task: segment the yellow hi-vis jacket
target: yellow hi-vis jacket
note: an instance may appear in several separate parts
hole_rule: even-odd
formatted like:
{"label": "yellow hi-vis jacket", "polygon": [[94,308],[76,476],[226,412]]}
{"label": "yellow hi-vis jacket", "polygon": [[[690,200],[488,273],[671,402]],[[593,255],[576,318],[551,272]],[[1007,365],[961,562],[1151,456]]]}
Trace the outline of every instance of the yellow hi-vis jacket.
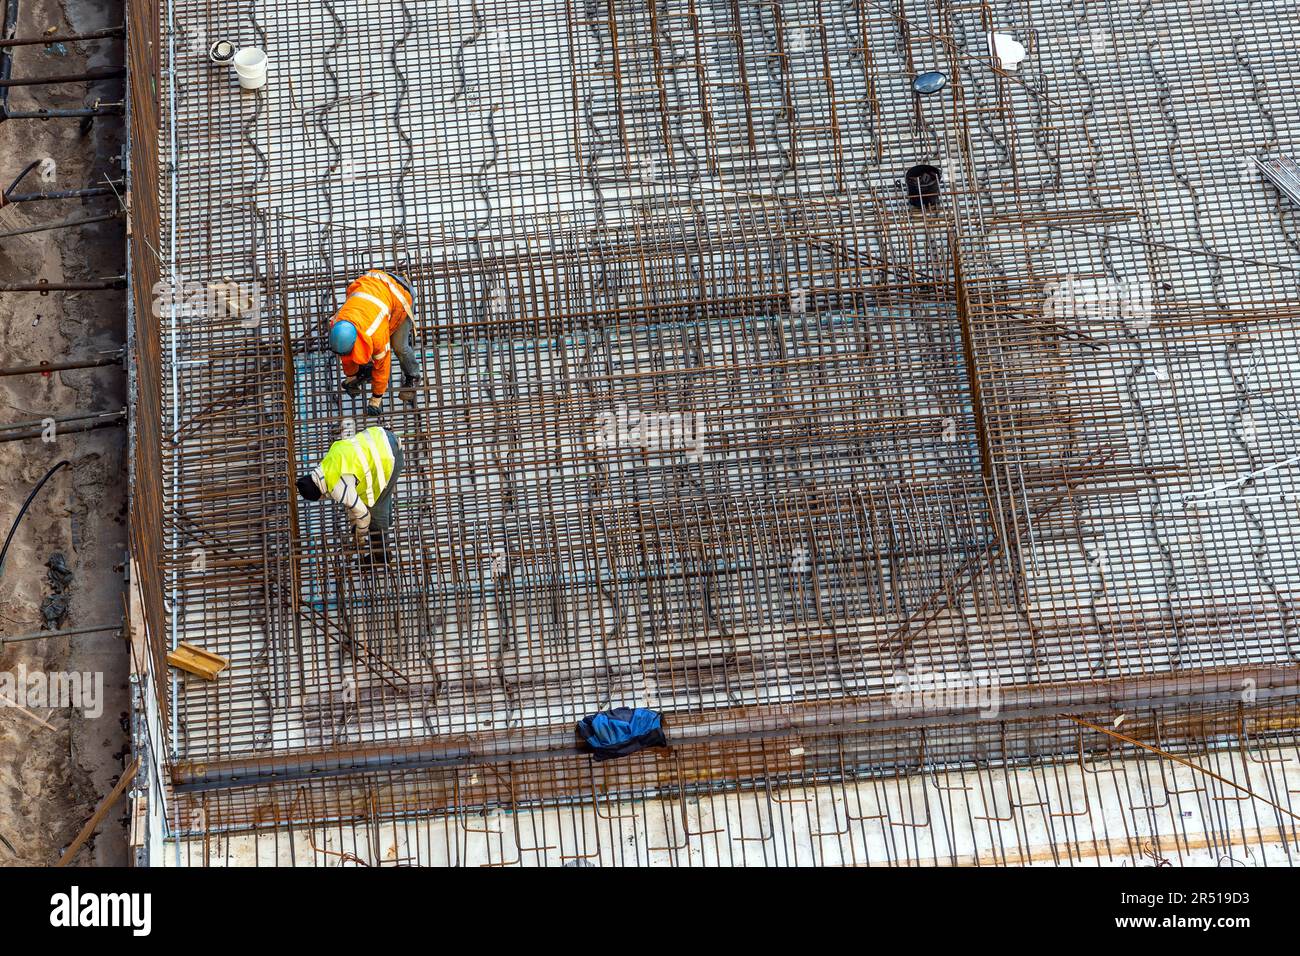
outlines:
{"label": "yellow hi-vis jacket", "polygon": [[367,508],[372,508],[391,478],[394,468],[395,458],[385,430],[375,425],[350,438],[335,441],[320,464],[327,489],[333,489],[344,474],[356,477],[358,494]]}

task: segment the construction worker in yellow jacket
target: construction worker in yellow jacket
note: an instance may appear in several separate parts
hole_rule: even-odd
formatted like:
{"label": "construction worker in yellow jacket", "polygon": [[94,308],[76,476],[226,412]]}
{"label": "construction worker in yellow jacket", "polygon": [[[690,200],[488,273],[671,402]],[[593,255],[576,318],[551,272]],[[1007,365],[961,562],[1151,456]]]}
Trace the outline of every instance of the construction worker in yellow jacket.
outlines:
{"label": "construction worker in yellow jacket", "polygon": [[321,462],[308,473],[298,477],[296,484],[299,493],[308,501],[316,501],[327,495],[347,508],[356,544],[360,547],[366,546],[368,536],[373,544],[383,543],[379,533],[389,528],[392,518],[394,490],[405,459],[399,441],[392,432],[375,425],[351,437],[335,441]]}
{"label": "construction worker in yellow jacket", "polygon": [[392,354],[397,354],[403,375],[399,398],[408,404],[415,404],[415,388],[421,384],[421,367],[413,345],[413,295],[409,283],[399,275],[381,270],[370,270],[348,285],[345,302],[333,319],[329,335],[330,348],[341,357],[344,375],[343,390],[351,396],[359,395],[362,385],[369,380],[372,393],[366,407],[367,415],[378,415],[389,383]]}

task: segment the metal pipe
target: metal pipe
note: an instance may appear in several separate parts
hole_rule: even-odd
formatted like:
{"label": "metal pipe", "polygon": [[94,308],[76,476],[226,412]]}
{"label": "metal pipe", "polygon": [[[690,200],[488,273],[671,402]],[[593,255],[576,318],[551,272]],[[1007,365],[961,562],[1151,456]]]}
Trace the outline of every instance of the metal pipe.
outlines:
{"label": "metal pipe", "polygon": [[25,202],[43,201],[76,198],[87,198],[111,195],[116,194],[111,187],[89,187],[82,189],[11,195],[6,195],[1,205],[7,205]]}
{"label": "metal pipe", "polygon": [[8,39],[0,39],[0,48],[34,45],[47,45],[58,43],[79,42],[97,39],[122,37],[125,31],[124,27],[120,26],[79,34],[59,34],[41,37],[32,37]]}
{"label": "metal pipe", "polygon": [[93,633],[112,632],[121,632],[124,627],[124,623],[81,627],[50,631],[41,631],[12,636],[0,636],[0,650],[5,644],[28,641],[68,637]]}
{"label": "metal pipe", "polygon": [[[7,0],[5,7],[5,16],[2,34],[7,35],[16,30],[18,15],[18,0]],[[7,49],[0,48],[0,80],[8,80],[11,75],[13,60],[12,52]],[[0,88],[0,121],[7,117],[7,89]]]}
{"label": "metal pipe", "polygon": [[104,358],[51,363],[47,362],[35,365],[0,367],[0,377],[61,371],[85,369],[103,367],[121,364],[124,353],[120,351]]}
{"label": "metal pipe", "polygon": [[127,288],[127,278],[122,276],[97,280],[58,282],[51,282],[44,280],[34,283],[0,283],[0,293],[21,293],[32,292],[44,294],[49,292],[60,291],[70,292],[77,291],[119,290]]}
{"label": "metal pipe", "polygon": [[122,115],[124,111],[122,104],[106,104],[106,105],[87,108],[61,109],[41,109],[29,111],[5,111],[0,120],[9,119],[33,119],[46,120],[56,118],[82,118],[106,115]]}
{"label": "metal pipe", "polygon": [[[125,414],[119,413],[111,419],[86,422],[75,422],[59,429],[60,434],[71,434],[117,426],[125,424]],[[22,440],[26,440],[43,437],[46,429],[40,428],[34,428],[26,431],[9,434],[0,433],[0,443]]]}
{"label": "metal pipe", "polygon": [[32,227],[0,233],[0,239],[12,238],[17,236],[44,232],[116,219],[120,214],[118,210],[101,215],[76,219],[69,219],[56,223]]}
{"label": "metal pipe", "polygon": [[[168,122],[168,151],[166,168],[168,177],[168,217],[173,227],[168,229],[167,279],[173,281],[177,278],[178,240],[175,224],[179,221],[179,168],[178,123]],[[168,311],[169,327],[170,379],[173,421],[178,423],[183,420],[184,405],[179,386],[179,361],[178,347],[179,327],[176,297],[172,296]],[[166,69],[168,116],[177,116],[178,99],[176,78],[176,13],[174,0],[166,0],[165,27],[167,48]],[[174,564],[170,570],[169,604],[171,611],[169,625],[170,650],[175,650],[180,642],[179,623],[181,603],[178,593],[180,577],[178,569]],[[181,749],[178,706],[170,707],[170,730],[169,751],[172,759],[178,759]],[[174,668],[168,675],[172,701],[180,699],[180,680]],[[180,469],[173,469],[171,477],[173,500],[180,500]],[[179,522],[171,522],[171,545],[173,552],[179,549],[180,539]],[[179,840],[176,853],[179,863]]]}
{"label": "metal pipe", "polygon": [[111,67],[94,69],[78,74],[62,74],[45,77],[27,77],[19,79],[6,78],[0,81],[0,87],[22,87],[79,82],[94,82],[100,80],[123,78],[126,74],[125,67]]}
{"label": "metal pipe", "polygon": [[43,418],[38,420],[5,424],[0,424],[0,433],[5,430],[41,426],[49,422],[60,424],[112,417],[122,417],[127,413],[123,410],[72,414],[63,416]]}

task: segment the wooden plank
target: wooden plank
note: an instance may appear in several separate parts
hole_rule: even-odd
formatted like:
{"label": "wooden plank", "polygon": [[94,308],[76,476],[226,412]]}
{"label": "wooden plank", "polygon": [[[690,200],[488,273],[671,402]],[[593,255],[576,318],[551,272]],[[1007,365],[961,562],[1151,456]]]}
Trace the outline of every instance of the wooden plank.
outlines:
{"label": "wooden plank", "polygon": [[61,867],[68,865],[133,781],[139,769],[140,761],[137,756],[122,774],[117,783],[100,804],[59,860],[56,866]]}

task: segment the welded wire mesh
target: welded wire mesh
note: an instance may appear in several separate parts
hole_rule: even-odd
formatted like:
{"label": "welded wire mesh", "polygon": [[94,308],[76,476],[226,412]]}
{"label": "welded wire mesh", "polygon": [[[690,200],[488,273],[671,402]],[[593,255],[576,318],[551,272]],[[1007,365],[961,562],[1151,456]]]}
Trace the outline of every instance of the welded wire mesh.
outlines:
{"label": "welded wire mesh", "polygon": [[[184,794],[178,819],[185,841],[168,865],[477,866],[1022,865],[1288,865],[1297,847],[1294,794],[1299,761],[1293,733],[1280,740],[1270,728],[1294,723],[1295,698],[1260,707],[1219,709],[1196,707],[1133,715],[1125,730],[1178,757],[1160,757],[1070,721],[987,723],[956,730],[938,725],[884,734],[845,733],[701,743],[603,765],[573,757],[503,762],[467,760],[451,768],[396,771]],[[557,801],[551,790],[559,784],[570,796]]]}
{"label": "welded wire mesh", "polygon": [[[167,592],[171,633],[233,659],[217,683],[176,680],[173,749],[181,777],[224,760],[302,755],[343,768],[418,742],[554,734],[603,706],[651,705],[684,726],[726,712],[742,731],[779,707],[877,701],[918,671],[1033,689],[1046,709],[1075,683],[1209,672],[1221,698],[1240,691],[1231,668],[1293,664],[1300,645],[1295,616],[1296,214],[1246,161],[1285,147],[1297,121],[1293,12],[1279,4],[1178,6],[773,2],[329,2],[223,5],[177,0],[173,58],[176,206],[164,237],[178,278],[250,283],[262,296],[254,321],[175,313],[163,319]],[[384,418],[406,451],[385,564],[357,564],[339,511],[291,499],[291,480],[364,419],[322,337],[347,281],[369,267],[390,267],[413,282],[424,380],[413,410],[387,398]],[[271,84],[248,94],[198,55],[216,36],[269,51]],[[941,170],[940,201],[910,204],[903,173],[922,162]],[[987,32],[1019,36],[1029,56],[1014,73],[991,62]],[[587,784],[546,764],[552,798],[581,798]],[[941,95],[916,96],[911,77],[930,68],[949,74]],[[796,766],[789,783],[838,775]]]}

